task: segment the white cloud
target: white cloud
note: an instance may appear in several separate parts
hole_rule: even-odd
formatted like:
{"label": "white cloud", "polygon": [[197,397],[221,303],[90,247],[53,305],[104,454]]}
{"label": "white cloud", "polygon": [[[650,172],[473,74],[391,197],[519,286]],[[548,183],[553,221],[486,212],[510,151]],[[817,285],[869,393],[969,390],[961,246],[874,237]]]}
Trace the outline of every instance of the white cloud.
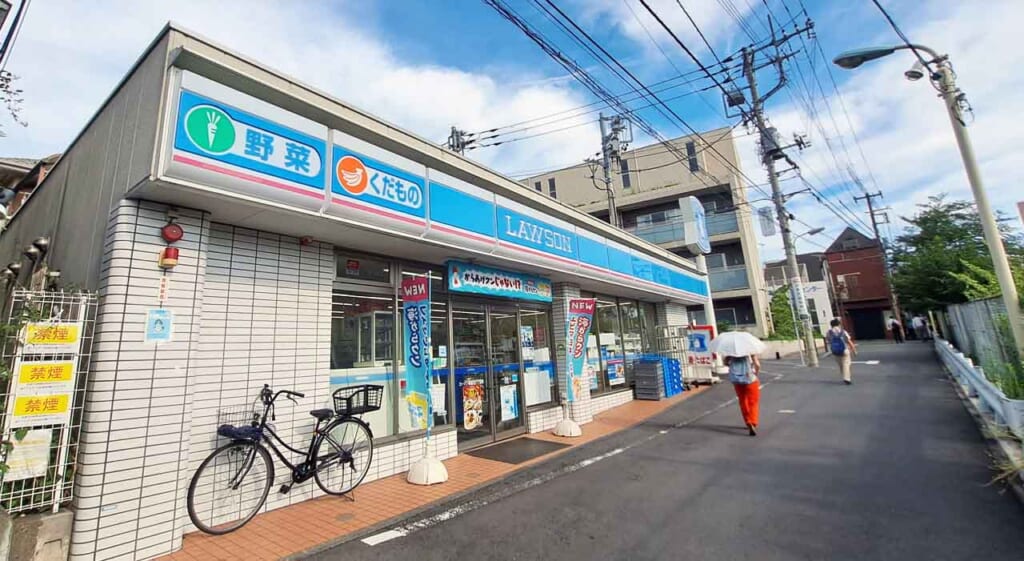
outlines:
{"label": "white cloud", "polygon": [[[89,3],[63,0],[33,3],[8,69],[21,76],[20,85],[25,91],[23,118],[30,124],[25,129],[3,122],[8,136],[0,141],[4,155],[37,156],[64,150],[165,22],[170,19],[219,43],[435,142],[445,138],[451,125],[474,131],[569,109],[587,101],[563,80],[538,80],[536,75],[493,76],[436,65],[408,63],[398,58],[390,47],[348,14],[352,11],[335,2],[331,6],[263,1],[211,2],[196,0],[107,3],[102,10]],[[563,164],[591,153],[599,143],[596,123],[518,143],[469,154],[503,171]],[[523,135],[574,124],[569,120],[545,128],[523,131]]]}

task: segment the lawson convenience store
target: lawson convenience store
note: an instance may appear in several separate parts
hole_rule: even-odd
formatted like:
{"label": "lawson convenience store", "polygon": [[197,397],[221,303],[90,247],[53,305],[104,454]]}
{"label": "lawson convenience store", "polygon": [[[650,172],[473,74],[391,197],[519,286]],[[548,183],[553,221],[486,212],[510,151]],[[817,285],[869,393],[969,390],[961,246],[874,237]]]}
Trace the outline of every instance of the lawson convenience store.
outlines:
{"label": "lawson convenience store", "polygon": [[[421,455],[424,435],[403,405],[400,281],[410,275],[431,279],[431,386],[436,428],[430,445],[439,459],[510,436],[550,429],[560,417],[567,298],[595,297],[598,307],[588,349],[590,392],[569,408],[583,428],[595,413],[633,399],[628,387],[630,360],[654,347],[656,326],[684,325],[686,306],[708,302],[707,278],[691,263],[300,83],[170,25],[153,42],[0,237],[0,258],[12,256],[27,241],[44,235],[54,240],[45,265],[68,282],[101,292],[78,459],[71,559],[150,558],[176,550],[191,528],[184,506],[189,476],[217,443],[215,431],[220,412],[250,402],[263,383],[306,393],[300,406],[278,409],[277,432],[292,442],[305,442],[314,424],[307,410],[323,406],[338,386],[371,382],[385,386],[384,408],[367,416],[378,446],[368,480],[403,472]],[[268,499],[268,510],[316,496],[310,484]],[[170,245],[160,234],[170,222],[182,228],[185,237]],[[177,250],[178,265],[161,269],[157,257],[169,246]],[[149,337],[154,316],[161,320],[162,337]]]}

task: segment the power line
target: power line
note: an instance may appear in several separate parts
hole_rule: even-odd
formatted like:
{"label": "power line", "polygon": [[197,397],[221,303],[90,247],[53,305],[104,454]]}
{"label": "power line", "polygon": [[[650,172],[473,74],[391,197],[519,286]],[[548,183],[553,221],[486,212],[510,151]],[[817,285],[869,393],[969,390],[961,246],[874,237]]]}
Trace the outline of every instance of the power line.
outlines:
{"label": "power line", "polygon": [[923,56],[896,23],[891,16],[878,0],[871,0],[882,14],[896,33],[904,43],[915,55],[923,66],[931,72],[930,62],[926,60]]}

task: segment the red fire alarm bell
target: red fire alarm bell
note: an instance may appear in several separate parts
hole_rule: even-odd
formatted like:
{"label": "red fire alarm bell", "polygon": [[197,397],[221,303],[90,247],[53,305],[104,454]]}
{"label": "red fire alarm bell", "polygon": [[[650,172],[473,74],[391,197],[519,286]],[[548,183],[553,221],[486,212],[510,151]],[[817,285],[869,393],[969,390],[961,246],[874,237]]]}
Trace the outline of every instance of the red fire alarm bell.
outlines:
{"label": "red fire alarm bell", "polygon": [[161,228],[161,235],[164,240],[169,243],[174,243],[182,239],[184,233],[182,228],[178,225],[174,223],[170,223]]}

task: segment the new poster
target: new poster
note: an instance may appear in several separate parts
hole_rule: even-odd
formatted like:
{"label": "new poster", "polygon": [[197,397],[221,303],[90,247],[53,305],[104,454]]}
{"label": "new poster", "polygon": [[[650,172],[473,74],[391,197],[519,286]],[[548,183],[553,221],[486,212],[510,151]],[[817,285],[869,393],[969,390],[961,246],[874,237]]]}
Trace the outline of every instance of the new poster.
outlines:
{"label": "new poster", "polygon": [[485,397],[485,389],[482,380],[467,380],[462,387],[463,411],[463,425],[466,430],[473,430],[483,425],[483,401]]}
{"label": "new poster", "polygon": [[575,298],[569,300],[569,307],[567,317],[566,341],[567,369],[567,401],[572,402],[586,390],[583,371],[589,333],[592,325],[596,303],[596,299],[587,299]]}
{"label": "new poster", "polygon": [[413,426],[422,429],[429,429],[432,425],[430,382],[431,365],[430,356],[430,307],[429,280],[425,277],[407,277],[401,281],[401,291],[403,299],[403,309],[405,361],[405,397]]}

